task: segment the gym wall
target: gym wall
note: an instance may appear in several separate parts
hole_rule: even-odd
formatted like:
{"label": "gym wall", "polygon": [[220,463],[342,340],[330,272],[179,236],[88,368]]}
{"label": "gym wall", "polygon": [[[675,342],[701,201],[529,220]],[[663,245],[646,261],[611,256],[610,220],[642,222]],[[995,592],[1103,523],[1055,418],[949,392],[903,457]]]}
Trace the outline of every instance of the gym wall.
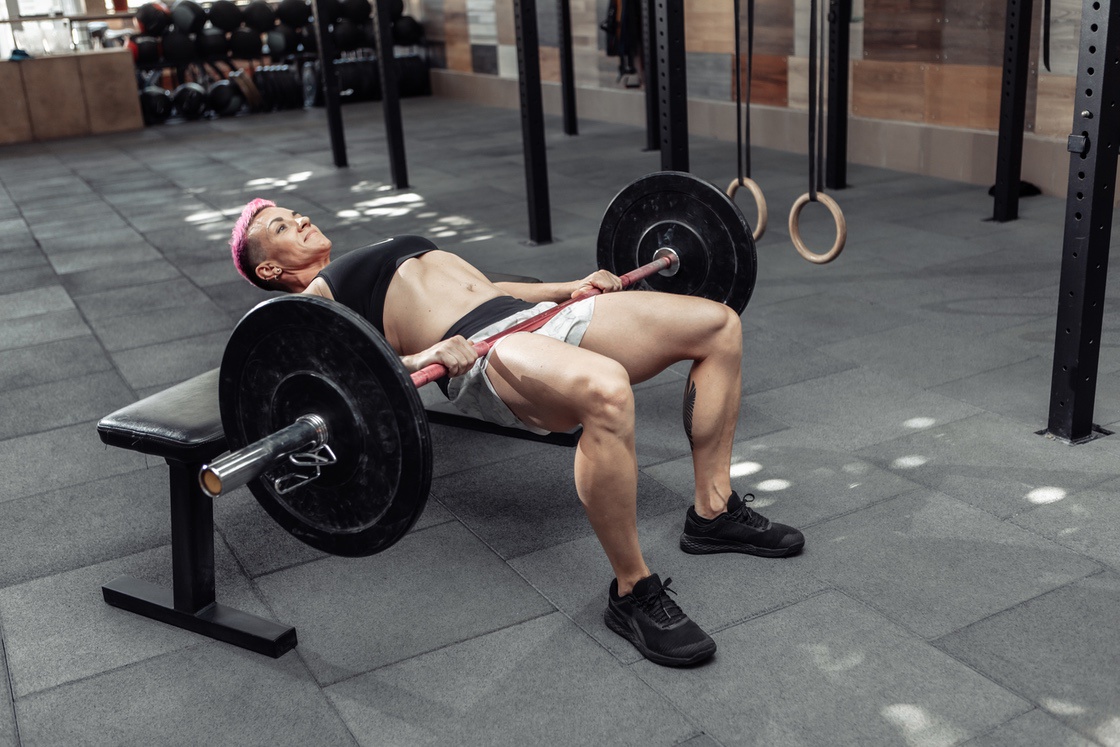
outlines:
{"label": "gym wall", "polygon": [[[994,183],[1006,0],[854,0],[851,45],[849,160],[984,185]],[[435,50],[434,93],[516,108],[518,99],[513,0],[410,0],[411,12],[421,18]],[[756,0],[752,135],[755,145],[804,153],[809,26],[809,0]],[[1022,176],[1050,194],[1065,194],[1068,166],[1065,140],[1072,122],[1081,0],[1052,0],[1050,71],[1041,68],[1041,0],[1035,6]],[[684,0],[691,133],[734,140],[732,0]],[[605,35],[598,27],[606,15],[607,0],[571,0],[575,73],[580,117],[644,124],[644,110],[640,91],[626,90],[618,80],[617,58],[605,57]],[[537,0],[546,111],[560,113],[556,0]]]}

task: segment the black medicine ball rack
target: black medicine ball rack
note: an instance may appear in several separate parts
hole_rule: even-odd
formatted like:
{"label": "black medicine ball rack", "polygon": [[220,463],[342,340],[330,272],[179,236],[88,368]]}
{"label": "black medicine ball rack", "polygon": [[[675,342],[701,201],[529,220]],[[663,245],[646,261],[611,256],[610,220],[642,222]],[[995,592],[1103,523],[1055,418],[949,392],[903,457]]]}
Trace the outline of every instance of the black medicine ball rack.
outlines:
{"label": "black medicine ball rack", "polygon": [[[220,0],[204,5],[191,0],[178,0],[171,6],[149,1],[136,11],[137,32],[126,42],[134,57],[142,110],[146,124],[160,124],[174,116],[185,120],[324,105],[322,62],[314,20],[315,10],[310,0],[281,0],[277,4],[256,0],[243,4]],[[318,11],[328,19],[325,44],[338,84],[338,103],[380,100],[381,89],[370,0],[325,0]],[[404,0],[390,0],[391,40],[400,96],[430,95],[429,64],[422,25],[405,12]]]}

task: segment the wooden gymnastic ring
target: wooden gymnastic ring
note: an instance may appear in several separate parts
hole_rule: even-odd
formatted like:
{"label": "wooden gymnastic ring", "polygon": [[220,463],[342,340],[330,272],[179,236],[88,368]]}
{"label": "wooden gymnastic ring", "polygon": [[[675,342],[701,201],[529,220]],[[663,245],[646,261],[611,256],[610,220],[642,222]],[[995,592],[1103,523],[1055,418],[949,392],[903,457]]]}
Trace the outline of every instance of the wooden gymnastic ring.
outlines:
{"label": "wooden gymnastic ring", "polygon": [[743,177],[742,183],[738,177],[732,181],[727,188],[726,193],[733,202],[740,186],[746,186],[754,198],[757,208],[758,220],[752,233],[753,237],[756,242],[764,235],[767,226],[768,214],[767,204],[761,188],[754,180],[748,177]]}
{"label": "wooden gymnastic ring", "polygon": [[791,210],[789,218],[789,230],[791,238],[796,249],[801,256],[812,263],[821,264],[829,263],[839,256],[845,246],[847,233],[845,217],[839,205],[829,196],[822,192],[817,192],[817,200],[828,208],[834,219],[837,231],[837,236],[835,242],[827,252],[820,254],[810,251],[803,241],[799,229],[799,215],[804,206],[812,200],[807,192],[796,200]]}

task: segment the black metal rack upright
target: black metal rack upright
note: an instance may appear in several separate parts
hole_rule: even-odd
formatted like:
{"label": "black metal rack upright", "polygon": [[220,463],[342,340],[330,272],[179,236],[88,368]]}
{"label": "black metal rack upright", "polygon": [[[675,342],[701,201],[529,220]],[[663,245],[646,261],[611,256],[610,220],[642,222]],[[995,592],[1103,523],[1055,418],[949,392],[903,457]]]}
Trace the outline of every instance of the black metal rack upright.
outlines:
{"label": "black metal rack upright", "polygon": [[550,243],[552,238],[546,152],[545,147],[543,106],[540,81],[539,41],[535,0],[514,0],[515,23],[519,77],[520,105],[526,180],[530,240],[537,244]]}
{"label": "black metal rack upright", "polygon": [[993,220],[1000,222],[1018,219],[1019,194],[1021,175],[1022,157],[1031,42],[1031,18],[1033,11],[1033,0],[1007,0],[1004,61],[1002,81]]}

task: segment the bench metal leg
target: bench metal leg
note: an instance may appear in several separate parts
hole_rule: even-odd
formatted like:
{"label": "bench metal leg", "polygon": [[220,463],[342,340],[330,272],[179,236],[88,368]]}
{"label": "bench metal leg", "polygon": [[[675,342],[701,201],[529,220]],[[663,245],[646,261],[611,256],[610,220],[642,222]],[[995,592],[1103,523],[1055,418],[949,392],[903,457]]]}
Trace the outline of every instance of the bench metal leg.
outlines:
{"label": "bench metal leg", "polygon": [[276,658],[295,647],[297,642],[295,629],[216,603],[215,598],[213,501],[201,491],[196,478],[199,466],[168,460],[170,471],[173,576],[173,590],[169,591],[144,581],[123,576],[103,586],[104,599],[110,605]]}

